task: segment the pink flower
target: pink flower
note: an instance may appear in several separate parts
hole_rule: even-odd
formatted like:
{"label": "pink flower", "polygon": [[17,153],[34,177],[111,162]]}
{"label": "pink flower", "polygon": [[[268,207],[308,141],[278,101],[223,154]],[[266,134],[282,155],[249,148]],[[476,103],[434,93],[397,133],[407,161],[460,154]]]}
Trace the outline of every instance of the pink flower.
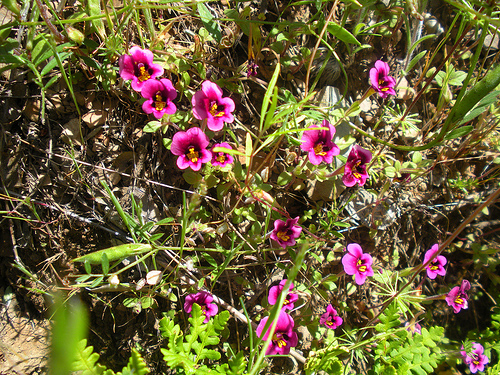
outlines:
{"label": "pink flower", "polygon": [[410,323],[411,322],[406,322],[405,325],[406,329],[408,332],[421,334],[421,326],[420,324],[415,322],[414,324]]}
{"label": "pink flower", "polygon": [[203,163],[208,163],[211,159],[211,152],[205,148],[209,145],[208,137],[198,128],[189,128],[186,132],[182,131],[177,132],[172,139],[171,152],[175,155],[179,156],[177,160],[177,166],[181,169],[185,169],[189,167],[194,171],[200,170]]}
{"label": "pink flower", "polygon": [[235,120],[232,114],[235,108],[234,101],[228,97],[224,98],[222,97],[223,93],[221,88],[217,84],[210,81],[204,81],[202,84],[202,89],[194,94],[192,98],[193,113],[194,117],[200,120],[207,119],[207,125],[210,130],[214,131],[218,131],[223,128],[224,122],[231,123]]}
{"label": "pink flower", "polygon": [[372,267],[372,257],[368,254],[363,253],[363,251],[360,245],[356,243],[352,243],[347,246],[348,253],[345,254],[342,259],[342,263],[345,271],[348,275],[354,275],[356,284],[361,285],[363,284],[368,276],[373,276],[374,274]]}
{"label": "pink flower", "polygon": [[[302,143],[300,147],[304,151],[308,152],[309,161],[314,165],[318,165],[322,162],[329,164],[333,162],[333,156],[339,155],[340,151],[339,147],[332,141],[334,135],[336,131],[335,127],[325,120],[323,120],[321,126],[316,125],[312,125],[308,130],[304,131],[301,139]],[[328,130],[316,129],[321,127],[328,128]]]}
{"label": "pink flower", "polygon": [[[282,292],[287,279],[283,279],[277,286],[270,287],[268,298],[269,305],[274,305],[278,302],[279,297]],[[291,282],[290,288],[288,292],[284,303],[282,309],[285,310],[291,310],[294,308],[294,304],[298,299],[298,294],[290,292],[294,286]]]}
{"label": "pink flower", "polygon": [[489,358],[484,354],[484,348],[480,343],[472,342],[472,350],[469,354],[463,350],[464,346],[462,348],[461,354],[464,358],[464,362],[469,366],[471,373],[475,373],[478,371],[484,371],[484,366],[489,363]]}
{"label": "pink flower", "polygon": [[370,83],[373,89],[378,92],[381,98],[385,98],[389,95],[396,95],[394,88],[396,84],[396,80],[392,77],[388,76],[390,69],[388,64],[380,60],[375,62],[375,67],[371,69],[369,75],[370,79]]}
{"label": "pink flower", "polygon": [[286,222],[278,219],[274,223],[274,229],[269,237],[277,242],[284,250],[288,246],[292,246],[296,243],[295,239],[299,237],[302,230],[301,226],[297,225],[299,217],[292,219],[287,219]]}
{"label": "pink flower", "polygon": [[320,318],[319,323],[327,328],[331,329],[335,329],[340,326],[343,322],[342,318],[338,316],[337,312],[330,303],[327,307],[327,311]]}
{"label": "pink flower", "polygon": [[344,184],[348,187],[352,187],[357,183],[362,187],[365,183],[369,176],[366,169],[366,165],[371,161],[372,155],[370,151],[366,150],[356,144],[351,150],[348,157],[344,170],[344,174],[342,178]]}
{"label": "pink flower", "polygon": [[232,148],[228,143],[224,142],[220,143],[218,143],[213,146],[211,150],[212,153],[212,157],[211,164],[215,166],[225,167],[226,165],[231,164],[235,161],[234,160],[233,156],[227,153],[222,151],[214,152],[214,148],[217,147],[221,147],[232,150]]}
{"label": "pink flower", "polygon": [[142,91],[143,86],[146,81],[154,79],[162,75],[164,71],[163,67],[161,65],[153,63],[153,53],[149,50],[146,49],[142,50],[139,46],[135,46],[130,49],[130,55],[122,55],[119,59],[119,73],[122,79],[127,80],[132,80],[131,84],[133,89],[138,92]]}
{"label": "pink flower", "polygon": [[456,286],[450,290],[445,299],[448,305],[453,307],[455,313],[461,312],[461,309],[468,309],[468,301],[469,297],[465,292],[471,288],[469,280],[464,279],[462,282],[460,287]]}
{"label": "pink flower", "polygon": [[[446,272],[443,266],[447,263],[447,259],[441,255],[439,255],[433,259],[430,264],[426,267],[427,275],[430,279],[435,279],[438,275],[445,276]],[[439,244],[434,244],[431,249],[426,252],[423,263],[427,263],[439,250]]]}
{"label": "pink flower", "polygon": [[196,303],[201,307],[202,312],[205,316],[204,323],[208,323],[211,317],[216,315],[218,311],[218,306],[214,303],[212,303],[213,299],[212,295],[206,292],[202,291],[197,293],[188,295],[185,299],[184,307],[185,313],[191,313],[193,304]]}
{"label": "pink flower", "polygon": [[167,79],[162,79],[160,80],[148,80],[144,82],[141,92],[142,96],[147,99],[142,106],[144,112],[149,114],[152,113],[158,120],[165,114],[174,114],[176,111],[176,106],[172,101],[177,97],[177,93],[171,81]]}
{"label": "pink flower", "polygon": [[[291,348],[298,344],[298,338],[297,333],[293,331],[294,325],[293,319],[282,309],[279,314],[275,331],[269,346],[266,351],[266,355],[270,355],[279,354],[284,355],[289,353]],[[258,337],[262,338],[263,341],[268,339],[272,324],[269,327],[266,333],[262,336],[263,330],[269,318],[270,317],[265,317],[260,322],[256,330]]]}

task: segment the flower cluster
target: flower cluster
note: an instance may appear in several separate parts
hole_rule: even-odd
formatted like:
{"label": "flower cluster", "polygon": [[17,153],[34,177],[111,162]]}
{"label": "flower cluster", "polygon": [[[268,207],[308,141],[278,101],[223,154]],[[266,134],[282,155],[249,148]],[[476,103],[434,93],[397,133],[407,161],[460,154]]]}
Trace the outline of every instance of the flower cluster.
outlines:
{"label": "flower cluster", "polygon": [[463,357],[465,364],[469,366],[471,373],[475,373],[478,371],[484,371],[484,366],[489,363],[489,359],[484,353],[484,348],[480,343],[472,342],[472,351],[468,354],[464,349],[463,345],[462,348],[461,354]]}

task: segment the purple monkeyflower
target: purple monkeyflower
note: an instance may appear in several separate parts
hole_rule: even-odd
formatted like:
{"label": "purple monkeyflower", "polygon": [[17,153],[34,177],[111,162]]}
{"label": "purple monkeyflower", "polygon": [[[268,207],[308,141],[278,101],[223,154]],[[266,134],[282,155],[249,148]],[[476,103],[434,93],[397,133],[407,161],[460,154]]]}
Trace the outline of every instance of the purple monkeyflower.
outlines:
{"label": "purple monkeyflower", "polygon": [[377,92],[378,92],[381,98],[385,98],[389,95],[396,95],[394,88],[396,84],[396,80],[392,77],[388,76],[390,69],[389,65],[381,60],[377,60],[375,63],[375,67],[370,70],[369,74],[371,87]]}
{"label": "purple monkeyflower", "polygon": [[[444,266],[447,262],[447,258],[441,255],[436,256],[426,267],[427,275],[430,279],[435,279],[438,275],[445,276],[446,272]],[[425,253],[423,264],[427,263],[439,250],[439,244],[434,244],[431,249]]]}
{"label": "purple monkeyflower", "polygon": [[295,239],[299,237],[302,230],[301,226],[297,225],[299,217],[292,219],[287,219],[286,222],[278,219],[274,223],[274,229],[271,234],[270,238],[278,242],[280,246],[284,249],[288,246],[292,246],[296,243]]}
{"label": "purple monkeyflower", "polygon": [[343,183],[348,187],[352,187],[357,183],[362,187],[365,183],[369,176],[366,169],[367,167],[366,165],[371,161],[372,155],[370,151],[366,150],[356,144],[351,150],[348,156],[346,164],[344,170],[344,174],[342,178]]}
{"label": "purple monkeyflower", "polygon": [[177,93],[171,81],[167,79],[163,79],[159,80],[148,80],[144,82],[141,92],[142,96],[147,99],[142,106],[144,112],[150,114],[152,113],[158,120],[165,114],[174,114],[177,108],[172,101],[177,97]]}
{"label": "purple monkeyflower", "polygon": [[345,254],[342,259],[342,263],[345,271],[348,275],[354,275],[356,284],[361,285],[366,281],[366,277],[375,275],[371,266],[373,261],[371,255],[363,253],[363,251],[360,245],[356,243],[352,243],[347,246],[348,253]]}
{"label": "purple monkeyflower", "polygon": [[[308,152],[309,161],[314,165],[318,165],[322,162],[330,164],[333,160],[333,156],[339,155],[340,151],[339,147],[332,141],[334,135],[336,131],[335,127],[326,120],[323,120],[321,126],[316,125],[312,125],[308,130],[304,131],[301,139],[302,143],[300,147],[304,151]],[[320,129],[316,128],[328,128],[328,130]]]}
{"label": "purple monkeyflower", "polygon": [[195,303],[199,305],[203,314],[205,315],[204,323],[208,323],[211,317],[216,315],[218,311],[218,306],[213,302],[213,296],[209,293],[202,291],[197,293],[186,296],[184,305],[184,309],[186,313],[191,313],[193,304]]}
{"label": "purple monkeyflower", "polygon": [[462,348],[461,354],[464,358],[464,362],[469,366],[471,373],[475,373],[478,371],[484,371],[484,366],[489,363],[489,358],[484,354],[484,348],[480,343],[472,342],[472,351],[469,353],[465,352],[463,345]]}
{"label": "purple monkeyflower", "polygon": [[319,323],[327,328],[331,329],[335,329],[340,326],[343,322],[343,319],[339,316],[338,316],[337,312],[330,303],[327,307],[327,311],[320,318]]}
{"label": "purple monkeyflower", "polygon": [[228,164],[233,164],[234,160],[233,156],[223,151],[214,152],[214,148],[217,147],[222,147],[228,149],[232,149],[232,148],[228,143],[224,142],[220,143],[218,143],[213,146],[211,151],[212,153],[212,157],[211,164],[215,166],[224,167]]}
{"label": "purple monkeyflower", "polygon": [[421,334],[421,329],[422,329],[420,324],[415,322],[415,323],[406,322],[405,325],[406,329],[408,332]]}
{"label": "purple monkeyflower", "polygon": [[247,78],[249,78],[251,76],[256,76],[257,74],[258,65],[253,58],[249,58],[247,62]]}
{"label": "purple monkeyflower", "polygon": [[193,113],[194,117],[200,120],[207,119],[207,125],[210,130],[214,131],[218,131],[223,128],[224,122],[231,123],[235,120],[232,114],[235,108],[234,101],[228,97],[222,98],[223,93],[221,88],[217,84],[210,81],[204,81],[202,84],[202,89],[194,94],[192,98]]}
{"label": "purple monkeyflower", "polygon": [[[293,331],[294,325],[294,319],[283,310],[281,310],[279,314],[275,331],[269,346],[266,351],[266,355],[272,355],[277,354],[284,355],[289,354],[291,347],[298,345],[298,338],[297,333]],[[269,318],[270,317],[265,317],[260,322],[256,330],[258,336],[263,340],[267,340],[272,326],[272,323],[269,327],[266,333],[262,336],[263,332],[262,332]]]}
{"label": "purple monkeyflower", "polygon": [[471,288],[469,280],[463,279],[460,288],[458,285],[450,290],[445,299],[448,305],[453,307],[455,313],[461,312],[461,309],[468,309],[468,301],[469,297],[465,292]]}
{"label": "purple monkeyflower", "polygon": [[[287,280],[288,279],[284,279],[276,286],[271,287],[269,290],[268,301],[270,305],[275,305],[277,302]],[[292,282],[287,294],[285,301],[283,305],[282,310],[291,310],[294,308],[294,304],[298,299],[298,294],[290,292],[294,286]]]}
{"label": "purple monkeyflower", "polygon": [[177,166],[181,169],[185,169],[189,167],[194,171],[199,171],[203,163],[208,163],[211,159],[211,152],[205,148],[209,145],[208,137],[198,128],[189,128],[186,132],[182,131],[177,132],[173,137],[171,147],[171,152],[175,155],[179,156],[177,160]]}
{"label": "purple monkeyflower", "polygon": [[130,49],[130,55],[122,55],[119,59],[119,73],[122,79],[127,80],[132,80],[131,84],[133,89],[138,92],[142,90],[144,83],[149,80],[154,79],[162,75],[164,71],[163,67],[161,65],[153,63],[153,53],[149,50],[146,49],[142,50],[139,46],[135,46]]}

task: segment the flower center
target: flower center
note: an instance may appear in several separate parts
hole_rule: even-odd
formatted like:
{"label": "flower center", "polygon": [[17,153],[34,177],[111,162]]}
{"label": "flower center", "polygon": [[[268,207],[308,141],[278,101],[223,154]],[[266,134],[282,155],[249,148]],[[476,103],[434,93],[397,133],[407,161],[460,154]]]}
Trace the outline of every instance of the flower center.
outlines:
{"label": "flower center", "polygon": [[328,317],[328,320],[326,321],[326,325],[331,326],[335,325],[334,324],[332,320],[332,317]]}
{"label": "flower center", "polygon": [[139,63],[138,65],[139,69],[139,74],[138,78],[140,82],[146,81],[146,80],[150,79],[151,76],[150,75],[143,63]]}
{"label": "flower center", "polygon": [[291,236],[287,235],[287,231],[280,231],[277,233],[277,237],[283,241],[285,241],[285,242],[289,240]]}
{"label": "flower center", "polygon": [[458,305],[463,305],[464,301],[464,299],[460,296],[455,299],[455,303]]}
{"label": "flower center", "polygon": [[164,109],[166,105],[166,102],[163,101],[163,98],[160,92],[157,92],[155,96],[155,100],[154,105],[155,103],[155,109],[158,111],[160,111]]}
{"label": "flower center", "polygon": [[361,179],[361,177],[360,170],[358,168],[361,164],[362,163],[361,160],[358,160],[354,166],[353,169],[353,176],[357,179]]}
{"label": "flower center", "polygon": [[217,102],[214,102],[210,108],[209,110],[210,114],[214,117],[220,117],[224,115],[224,111],[218,111],[218,107]]}
{"label": "flower center", "polygon": [[286,341],[282,338],[281,334],[276,334],[273,336],[273,340],[280,349],[286,346],[287,345]]}
{"label": "flower center", "polygon": [[223,163],[226,161],[226,158],[224,154],[223,153],[219,153],[217,157],[216,156],[216,161],[222,164]]}
{"label": "flower center", "polygon": [[364,273],[366,271],[367,267],[366,265],[363,265],[363,263],[361,259],[358,259],[357,263],[358,269],[361,273]]}
{"label": "flower center", "polygon": [[189,147],[188,151],[189,151],[186,155],[189,160],[194,163],[195,163],[198,161],[199,155],[198,151],[197,150],[196,152],[194,147]]}
{"label": "flower center", "polygon": [[323,152],[323,145],[320,143],[316,145],[313,150],[314,150],[314,153],[319,156],[325,156],[327,154],[324,150]]}
{"label": "flower center", "polygon": [[433,264],[430,266],[430,270],[435,271],[439,269],[439,268],[438,264],[437,266],[434,262],[430,264]]}

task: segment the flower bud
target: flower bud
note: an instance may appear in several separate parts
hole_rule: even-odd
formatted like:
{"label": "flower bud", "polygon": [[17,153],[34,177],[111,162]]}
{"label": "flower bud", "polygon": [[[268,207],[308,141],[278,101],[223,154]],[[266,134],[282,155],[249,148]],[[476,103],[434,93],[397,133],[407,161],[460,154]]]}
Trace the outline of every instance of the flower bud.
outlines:
{"label": "flower bud", "polygon": [[83,33],[77,29],[73,27],[68,25],[67,27],[66,25],[66,31],[70,40],[71,40],[77,44],[80,45],[83,43],[85,37]]}
{"label": "flower bud", "polygon": [[110,285],[115,287],[119,285],[120,283],[119,277],[115,274],[113,274],[108,278],[108,282]]}

